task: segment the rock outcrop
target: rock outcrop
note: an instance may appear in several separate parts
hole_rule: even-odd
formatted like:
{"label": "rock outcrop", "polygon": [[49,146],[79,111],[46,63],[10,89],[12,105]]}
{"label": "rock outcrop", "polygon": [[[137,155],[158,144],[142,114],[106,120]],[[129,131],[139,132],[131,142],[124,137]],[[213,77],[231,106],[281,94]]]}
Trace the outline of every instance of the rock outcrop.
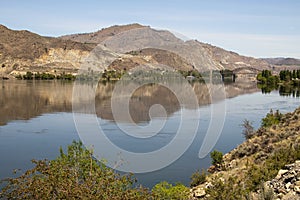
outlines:
{"label": "rock outcrop", "polygon": [[300,161],[296,161],[296,162],[285,166],[284,169],[279,170],[278,174],[277,175],[273,180],[269,181],[268,180],[265,184],[267,188],[272,189],[275,194],[275,198],[280,199],[286,200],[295,199],[300,199]]}

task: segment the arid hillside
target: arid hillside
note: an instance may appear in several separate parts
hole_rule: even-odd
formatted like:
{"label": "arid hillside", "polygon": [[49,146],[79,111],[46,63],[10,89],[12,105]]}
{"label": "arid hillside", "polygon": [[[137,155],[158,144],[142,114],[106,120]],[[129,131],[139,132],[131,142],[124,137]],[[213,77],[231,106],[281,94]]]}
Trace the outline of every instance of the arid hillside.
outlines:
{"label": "arid hillside", "polygon": [[[241,74],[251,74],[255,77],[257,72],[264,69],[276,70],[285,66],[282,62],[289,64],[297,59],[279,60],[274,63],[269,60],[259,59],[243,56],[230,51],[194,40],[183,41],[169,31],[163,30],[157,30],[150,27],[137,24],[124,25],[108,27],[92,33],[73,34],[59,37],[60,38],[46,37],[24,30],[12,30],[0,24],[0,77],[4,77],[11,78],[19,74],[23,75],[28,71],[35,73],[40,72],[45,72],[58,75],[64,73],[76,74],[87,58],[91,58],[91,54],[94,54],[100,51],[106,51],[115,56],[115,60],[111,62],[108,66],[101,66],[103,68],[107,67],[118,70],[122,69],[131,69],[141,65],[153,68],[160,67],[165,67],[169,70],[185,70],[183,71],[196,70],[203,72],[213,70],[220,70],[229,69]],[[107,59],[102,54],[96,59]]]}
{"label": "arid hillside", "polygon": [[193,192],[194,199],[214,199],[224,197],[221,199],[251,199],[255,200],[266,199],[300,199],[300,148],[299,144],[300,138],[300,108],[297,108],[294,112],[283,114],[277,111],[271,111],[262,121],[262,126],[258,130],[254,131],[248,125],[244,132],[246,137],[246,141],[228,153],[224,155],[221,162],[210,167],[208,171],[212,172],[203,183],[198,186],[193,188]]}

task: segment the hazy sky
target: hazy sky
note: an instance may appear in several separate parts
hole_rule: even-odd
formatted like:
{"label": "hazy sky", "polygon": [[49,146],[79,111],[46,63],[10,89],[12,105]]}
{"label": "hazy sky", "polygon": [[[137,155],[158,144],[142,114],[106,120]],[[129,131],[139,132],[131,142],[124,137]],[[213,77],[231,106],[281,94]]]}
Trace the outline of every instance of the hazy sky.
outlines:
{"label": "hazy sky", "polygon": [[42,35],[56,36],[78,32],[91,32],[106,27],[117,24],[139,23],[156,28],[171,30],[183,34],[189,38],[194,39],[215,45],[245,55],[257,57],[295,57],[300,58],[300,0],[196,0],[192,1],[186,0],[125,0],[121,1],[111,0],[73,0],[71,1],[63,0],[0,0],[0,23],[12,29],[26,29]]}

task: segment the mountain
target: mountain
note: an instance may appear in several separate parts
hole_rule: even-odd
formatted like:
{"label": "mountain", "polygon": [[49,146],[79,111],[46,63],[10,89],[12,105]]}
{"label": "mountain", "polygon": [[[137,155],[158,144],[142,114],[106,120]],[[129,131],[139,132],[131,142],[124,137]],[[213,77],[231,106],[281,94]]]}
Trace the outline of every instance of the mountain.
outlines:
{"label": "mountain", "polygon": [[34,33],[24,30],[19,31],[11,30],[1,24],[0,26],[0,76],[9,75],[13,75],[23,73],[27,71],[52,72],[50,71],[64,72],[73,71],[80,66],[82,58],[86,57],[95,46],[92,44],[85,44],[72,41],[49,37],[44,37]]}
{"label": "mountain", "polygon": [[7,56],[17,59],[26,59],[33,60],[48,52],[49,49],[54,48],[54,49],[61,48],[65,50],[73,50],[90,51],[95,45],[88,45],[76,42],[69,40],[63,40],[55,38],[48,37],[44,37],[34,33],[25,30],[19,31],[13,31],[2,25],[0,25],[0,35],[1,39],[0,48],[2,57]]}
{"label": "mountain", "polygon": [[[130,25],[114,26],[110,27],[91,33],[74,34],[63,36],[57,38],[51,37],[45,37],[25,30],[19,31],[9,29],[0,24],[0,77],[9,76],[15,76],[18,74],[24,74],[28,71],[35,72],[45,72],[57,74],[66,73],[71,73],[76,74],[78,70],[87,58],[95,58],[107,60],[106,56],[113,58],[112,62],[107,67],[115,69],[131,69],[137,66],[143,65],[147,67],[167,67],[174,70],[191,70],[195,69],[201,72],[205,71],[229,69],[241,74],[243,80],[243,74],[255,76],[257,72],[263,69],[277,69],[268,60],[242,56],[236,53],[217,47],[194,40],[184,41],[176,37],[173,33],[163,30],[157,30],[150,27],[137,24],[128,24]],[[280,68],[280,61],[275,66]],[[100,52],[104,54],[95,55]]]}
{"label": "mountain", "polygon": [[262,60],[264,60],[270,64],[275,65],[285,65],[296,66],[300,66],[300,59],[290,58],[265,58]]}
{"label": "mountain", "polygon": [[[213,69],[217,70],[224,69],[228,69],[232,70],[240,68],[253,68],[259,70],[266,69],[270,69],[270,64],[264,60],[243,56],[233,52],[224,50],[224,49],[200,42],[195,40],[183,41],[175,36],[173,33],[163,30],[155,30],[148,26],[144,26],[137,24],[130,24],[132,25],[118,26],[114,26],[92,33],[79,34],[63,36],[60,38],[64,39],[68,39],[85,43],[99,43],[120,53],[125,53],[134,50],[138,53],[140,51],[144,49],[153,49],[147,52],[147,56],[153,57],[157,57],[160,50],[170,51],[178,55],[184,59],[179,62],[187,62],[199,71],[205,71]],[[160,61],[163,63],[170,63],[169,57],[160,56]]]}
{"label": "mountain", "polygon": [[95,43],[97,44],[102,42],[108,38],[112,37],[120,33],[134,29],[138,28],[142,28],[146,26],[144,26],[139,24],[129,24],[127,25],[123,25],[121,26],[117,25],[106,28],[104,28],[98,31],[90,33],[86,33],[74,34],[62,36],[59,38],[66,40],[70,40],[82,43]]}

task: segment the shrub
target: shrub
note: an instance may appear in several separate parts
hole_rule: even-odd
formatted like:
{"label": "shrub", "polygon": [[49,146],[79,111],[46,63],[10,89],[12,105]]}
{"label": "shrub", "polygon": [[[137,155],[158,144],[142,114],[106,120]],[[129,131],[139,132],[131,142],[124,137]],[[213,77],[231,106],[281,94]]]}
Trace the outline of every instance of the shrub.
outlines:
{"label": "shrub", "polygon": [[208,198],[206,199],[213,200],[217,200],[215,199],[222,200],[228,200],[245,199],[245,197],[248,193],[247,192],[243,187],[241,182],[237,181],[237,179],[233,177],[231,177],[227,180],[225,180],[220,177],[216,177],[211,181],[213,182],[213,186],[207,189]]}
{"label": "shrub", "polygon": [[190,186],[193,187],[197,186],[206,182],[206,174],[205,170],[202,169],[201,174],[199,170],[198,170],[194,173],[193,173],[191,177],[191,181]]}
{"label": "shrub", "polygon": [[28,80],[32,80],[33,78],[33,73],[31,72],[26,72],[26,75],[23,75],[23,79]]}
{"label": "shrub", "polygon": [[262,127],[269,127],[273,125],[279,124],[279,123],[282,118],[282,114],[277,110],[274,114],[272,108],[268,114],[267,114],[265,118],[262,119]]}
{"label": "shrub", "polygon": [[254,165],[248,170],[247,177],[247,187],[252,191],[259,189],[260,184],[265,181],[273,179],[277,174],[280,169],[284,168],[285,165],[295,162],[295,161],[300,159],[300,146],[296,146],[284,147],[276,150],[272,155],[267,158],[263,164],[264,165]]}
{"label": "shrub", "polygon": [[73,144],[69,146],[66,154],[61,150],[60,156],[54,160],[50,161],[45,160],[33,161],[35,167],[17,178],[11,178],[7,180],[7,184],[0,193],[0,198],[9,199],[148,199],[150,196],[149,191],[141,187],[137,188],[133,186],[134,180],[131,175],[122,176],[114,172],[112,169],[108,168],[103,164],[96,161],[92,156],[91,152],[83,148],[82,143],[80,142],[73,142]]}
{"label": "shrub", "polygon": [[244,120],[242,125],[244,129],[243,132],[242,132],[246,140],[247,140],[253,137],[254,135],[254,129],[252,125],[252,121],[251,123],[250,121],[246,119]]}
{"label": "shrub", "polygon": [[152,194],[154,199],[162,200],[160,199],[167,200],[176,199],[181,200],[185,200],[189,198],[190,190],[190,189],[179,183],[173,186],[174,185],[170,184],[169,183],[164,181],[155,185],[152,190]]}
{"label": "shrub", "polygon": [[223,153],[216,150],[215,150],[210,154],[212,161],[212,165],[219,165],[223,163]]}

